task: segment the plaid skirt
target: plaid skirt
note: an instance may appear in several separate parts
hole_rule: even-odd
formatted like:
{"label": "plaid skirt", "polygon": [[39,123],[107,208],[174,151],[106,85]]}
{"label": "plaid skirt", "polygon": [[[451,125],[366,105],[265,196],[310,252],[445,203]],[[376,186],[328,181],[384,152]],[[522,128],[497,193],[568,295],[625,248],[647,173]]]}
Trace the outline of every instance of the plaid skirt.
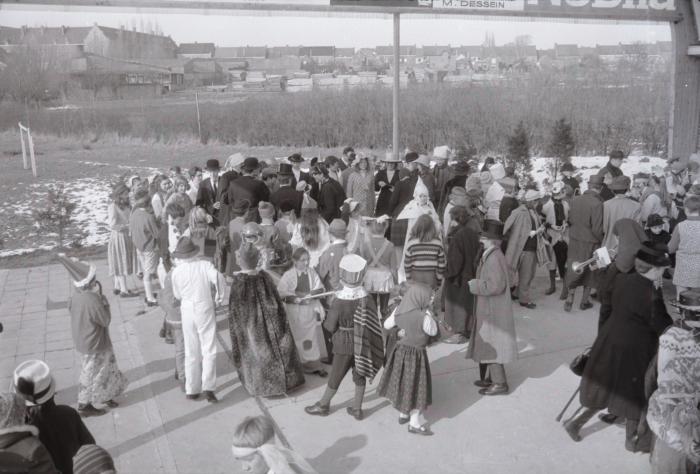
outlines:
{"label": "plaid skirt", "polygon": [[409,414],[411,410],[425,410],[432,402],[432,389],[430,368],[426,349],[409,346],[397,343],[394,347],[387,363],[378,387],[379,395],[390,400],[395,409],[405,414]]}
{"label": "plaid skirt", "polygon": [[103,403],[113,399],[123,393],[128,384],[128,380],[118,368],[115,356],[111,348],[104,351],[93,354],[84,354],[82,357],[82,368],[79,379],[79,385],[78,400],[79,404],[98,403]]}

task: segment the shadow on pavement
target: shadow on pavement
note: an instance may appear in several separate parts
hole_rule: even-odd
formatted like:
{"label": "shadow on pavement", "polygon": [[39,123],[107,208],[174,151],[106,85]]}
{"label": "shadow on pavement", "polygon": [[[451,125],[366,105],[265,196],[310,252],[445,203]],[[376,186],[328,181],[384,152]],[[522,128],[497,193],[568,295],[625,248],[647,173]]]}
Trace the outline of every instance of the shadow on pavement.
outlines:
{"label": "shadow on pavement", "polygon": [[367,435],[357,435],[350,437],[344,437],[339,439],[331,446],[327,448],[315,458],[308,459],[309,463],[321,472],[321,468],[328,472],[332,472],[335,474],[348,474],[353,472],[361,463],[361,458],[357,456],[349,456],[354,452],[358,451],[367,445]]}

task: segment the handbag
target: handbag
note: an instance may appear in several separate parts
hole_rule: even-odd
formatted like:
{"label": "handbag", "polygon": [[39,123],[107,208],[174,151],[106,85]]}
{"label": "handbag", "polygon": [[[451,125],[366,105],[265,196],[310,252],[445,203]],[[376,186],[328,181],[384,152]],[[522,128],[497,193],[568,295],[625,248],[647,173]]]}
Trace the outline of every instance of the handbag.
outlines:
{"label": "handbag", "polygon": [[569,366],[571,370],[574,374],[578,376],[582,376],[586,365],[590,357],[591,347],[589,347],[580,354],[575,357],[572,361]]}

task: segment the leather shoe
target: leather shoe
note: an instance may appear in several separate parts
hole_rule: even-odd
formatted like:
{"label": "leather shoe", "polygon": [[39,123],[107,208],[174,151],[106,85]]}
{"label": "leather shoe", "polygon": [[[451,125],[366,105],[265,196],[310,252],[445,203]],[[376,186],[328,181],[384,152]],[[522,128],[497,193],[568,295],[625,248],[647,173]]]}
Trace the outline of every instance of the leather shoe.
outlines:
{"label": "leather shoe", "polygon": [[556,291],[556,287],[551,285],[549,289],[545,291],[545,295],[550,295],[555,293]]}
{"label": "leather shoe", "polygon": [[404,416],[406,417],[400,416],[398,418],[398,423],[401,425],[408,423],[410,419],[410,416]]}
{"label": "leather shoe", "polygon": [[534,309],[536,308],[536,304],[532,302],[525,303],[521,302],[520,301],[520,306],[530,309]]}
{"label": "leather shoe", "polygon": [[203,395],[204,395],[208,403],[216,403],[219,401],[218,400],[213,391],[203,391]]}
{"label": "leather shoe", "polygon": [[346,411],[349,415],[353,416],[356,420],[361,421],[363,418],[363,413],[362,409],[355,409],[352,407],[347,407]]}
{"label": "leather shoe", "polygon": [[319,376],[319,377],[324,378],[328,376],[328,372],[326,370],[322,369],[319,369],[314,372],[314,373]]}
{"label": "leather shoe", "polygon": [[323,406],[318,402],[313,405],[305,407],[305,412],[310,415],[328,416],[330,411],[330,406]]}
{"label": "leather shoe", "polygon": [[198,393],[196,394],[187,394],[186,397],[189,400],[197,400],[200,398],[200,394]]}
{"label": "leather shoe", "polygon": [[112,408],[116,408],[120,405],[118,403],[113,400],[109,400],[104,403],[107,407]]}
{"label": "leather shoe", "polygon": [[417,428],[414,427],[409,424],[408,427],[408,432],[412,434],[420,435],[425,436],[431,436],[434,434],[430,429],[425,426],[427,425],[423,425]]}
{"label": "leather shoe", "polygon": [[564,305],[564,311],[567,312],[571,312],[573,304],[573,302],[567,301],[566,301]]}
{"label": "leather shoe", "polygon": [[593,307],[593,303],[589,302],[582,302],[580,305],[580,310],[585,310],[589,309]]}
{"label": "leather shoe", "polygon": [[607,424],[614,424],[618,421],[618,417],[617,416],[610,413],[603,413],[605,414],[600,414],[598,418],[603,422]]}
{"label": "leather shoe", "polygon": [[495,383],[490,386],[486,388],[479,390],[480,394],[488,396],[500,395],[504,395],[508,394],[509,390],[508,385],[504,384]]}
{"label": "leather shoe", "polygon": [[98,409],[91,404],[84,405],[78,405],[78,412],[81,417],[101,416],[105,414],[106,410],[102,409]]}
{"label": "leather shoe", "polygon": [[491,386],[494,383],[489,379],[484,379],[486,380],[481,379],[474,382],[474,384],[475,386],[483,388],[487,388]]}

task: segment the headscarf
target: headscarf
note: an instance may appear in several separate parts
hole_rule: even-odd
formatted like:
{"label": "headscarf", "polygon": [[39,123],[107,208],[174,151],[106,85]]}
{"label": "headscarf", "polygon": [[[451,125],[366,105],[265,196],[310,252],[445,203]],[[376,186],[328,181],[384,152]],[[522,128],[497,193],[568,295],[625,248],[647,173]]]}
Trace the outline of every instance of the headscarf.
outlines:
{"label": "headscarf", "polygon": [[263,457],[270,471],[276,474],[294,474],[297,472],[289,466],[293,463],[300,468],[303,473],[315,473],[317,472],[302,456],[287,448],[271,443],[266,443],[256,448],[232,446],[232,452],[235,457],[242,457],[250,455],[257,452]]}
{"label": "headscarf", "polygon": [[627,273],[634,268],[634,264],[636,253],[641,247],[643,242],[647,240],[647,236],[639,223],[632,219],[624,218],[617,221],[613,227],[613,234],[617,236],[618,240],[618,252],[615,258],[615,264],[621,272]]}
{"label": "headscarf", "polygon": [[423,312],[429,308],[432,294],[432,290],[429,286],[419,283],[412,283],[409,287],[396,310],[395,317],[398,317],[416,310]]}
{"label": "headscarf", "polygon": [[25,423],[25,400],[21,396],[14,393],[0,393],[0,429],[12,428],[18,426],[23,426]]}

